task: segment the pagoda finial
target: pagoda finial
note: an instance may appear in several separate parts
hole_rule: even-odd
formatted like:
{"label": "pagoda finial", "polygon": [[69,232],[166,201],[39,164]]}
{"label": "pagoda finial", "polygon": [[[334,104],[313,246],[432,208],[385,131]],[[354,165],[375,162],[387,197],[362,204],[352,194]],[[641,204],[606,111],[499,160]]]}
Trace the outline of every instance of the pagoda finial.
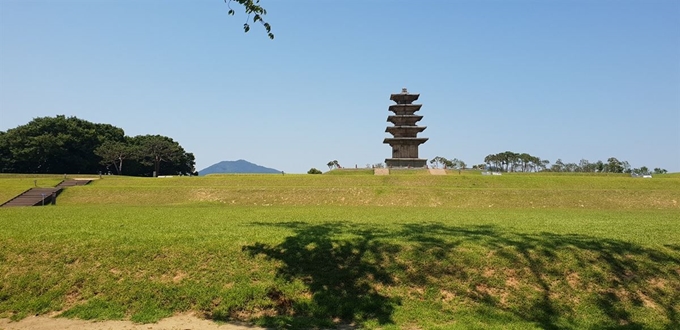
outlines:
{"label": "pagoda finial", "polygon": [[405,88],[402,88],[402,94],[408,94],[407,88],[403,87]]}

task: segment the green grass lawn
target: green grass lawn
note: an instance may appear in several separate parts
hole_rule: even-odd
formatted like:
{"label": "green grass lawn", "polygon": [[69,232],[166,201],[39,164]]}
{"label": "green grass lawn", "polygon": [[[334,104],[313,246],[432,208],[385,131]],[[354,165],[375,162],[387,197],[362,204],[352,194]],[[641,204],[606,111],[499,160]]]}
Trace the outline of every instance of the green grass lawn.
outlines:
{"label": "green grass lawn", "polygon": [[[0,317],[19,319],[28,315],[58,312],[61,316],[88,319],[128,319],[148,323],[179,312],[193,311],[217,321],[242,320],[274,328],[332,327],[337,324],[353,324],[367,328],[412,328],[435,329],[453,328],[580,329],[627,328],[674,329],[680,325],[680,177],[671,175],[657,179],[636,179],[620,176],[508,175],[490,177],[473,174],[432,176],[407,174],[385,176],[355,175],[248,175],[164,178],[106,177],[87,186],[67,188],[55,206],[0,209]],[[6,177],[0,177],[0,188],[9,184]]]}

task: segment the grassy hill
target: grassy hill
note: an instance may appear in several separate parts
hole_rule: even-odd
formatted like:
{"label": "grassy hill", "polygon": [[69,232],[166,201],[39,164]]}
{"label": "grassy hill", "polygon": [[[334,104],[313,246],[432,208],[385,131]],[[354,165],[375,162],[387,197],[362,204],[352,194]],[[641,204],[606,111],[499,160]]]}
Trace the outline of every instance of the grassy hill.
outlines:
{"label": "grassy hill", "polygon": [[552,208],[627,209],[661,209],[678,207],[678,195],[680,180],[671,178],[663,179],[637,179],[621,176],[509,175],[500,176],[460,175],[439,176],[406,174],[385,176],[341,175],[296,175],[274,176],[243,175],[161,178],[157,179],[108,177],[88,187],[64,191],[60,202],[64,205],[190,205],[211,203],[253,206],[312,206],[325,205],[348,206],[416,206],[462,208],[508,208],[519,209]]}
{"label": "grassy hill", "polygon": [[[150,322],[177,312],[193,311],[214,320],[242,320],[275,328],[330,327],[341,323],[370,328],[518,328],[676,328],[680,326],[680,177],[672,174],[648,179],[635,179],[625,176],[521,174],[489,177],[473,173],[432,176],[409,172],[384,177],[333,171],[324,175],[243,175],[161,178],[106,177],[87,186],[66,189],[55,206],[0,209],[0,317],[22,318],[27,315],[57,312],[63,316],[90,319],[130,319],[140,322]],[[0,191],[20,185],[17,180],[33,185],[30,177],[0,176]]]}

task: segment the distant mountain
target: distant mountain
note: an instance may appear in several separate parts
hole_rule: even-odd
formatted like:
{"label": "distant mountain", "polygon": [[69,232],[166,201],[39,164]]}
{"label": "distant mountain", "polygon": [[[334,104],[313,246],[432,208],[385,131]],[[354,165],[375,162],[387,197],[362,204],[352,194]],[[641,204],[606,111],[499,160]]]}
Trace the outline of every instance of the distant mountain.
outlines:
{"label": "distant mountain", "polygon": [[281,171],[275,169],[264,167],[242,159],[235,161],[223,161],[212,165],[198,172],[201,177],[208,174],[219,173],[281,173]]}

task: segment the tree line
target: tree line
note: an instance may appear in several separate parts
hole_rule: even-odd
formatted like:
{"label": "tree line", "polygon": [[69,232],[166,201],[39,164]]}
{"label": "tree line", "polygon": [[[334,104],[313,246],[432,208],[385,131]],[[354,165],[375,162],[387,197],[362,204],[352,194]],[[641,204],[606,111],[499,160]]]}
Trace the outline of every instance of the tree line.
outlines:
{"label": "tree line", "polygon": [[[585,159],[581,159],[578,163],[564,163],[561,159],[557,159],[553,164],[548,160],[525,153],[519,153],[508,151],[487,155],[484,159],[484,163],[473,165],[471,169],[476,169],[503,172],[578,172],[605,173],[627,173],[644,175],[649,174],[658,174],[667,173],[667,169],[657,168],[651,169],[645,166],[633,169],[627,161],[622,161],[614,157],[608,158],[606,162],[599,160],[595,162],[591,162]],[[466,169],[467,165],[462,161],[455,158],[451,160],[438,156],[430,160],[430,164],[434,167],[441,166],[445,168]]]}
{"label": "tree line", "polygon": [[126,136],[122,129],[109,124],[94,123],[74,117],[59,115],[55,117],[38,117],[28,123],[6,131],[0,131],[0,173],[40,173],[51,174],[74,173],[107,173],[137,176],[167,175],[188,175],[195,174],[195,158],[193,154],[185,151],[179,143],[168,137],[160,135],[140,135],[132,137]]}

